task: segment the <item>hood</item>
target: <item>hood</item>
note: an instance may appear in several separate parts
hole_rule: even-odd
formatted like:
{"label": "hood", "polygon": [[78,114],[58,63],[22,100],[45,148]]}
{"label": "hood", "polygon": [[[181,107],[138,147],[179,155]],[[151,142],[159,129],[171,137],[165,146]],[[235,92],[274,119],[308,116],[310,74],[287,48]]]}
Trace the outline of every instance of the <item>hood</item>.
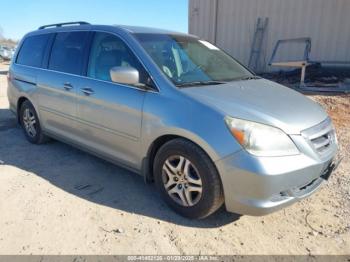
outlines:
{"label": "hood", "polygon": [[281,129],[288,134],[300,134],[301,131],[316,125],[327,119],[327,115],[323,108],[318,104],[305,96],[291,89],[265,79],[259,79],[257,80],[252,80],[232,82],[226,84],[209,86],[200,86],[180,89],[185,93],[200,102],[218,110],[228,116],[257,122],[277,127]]}

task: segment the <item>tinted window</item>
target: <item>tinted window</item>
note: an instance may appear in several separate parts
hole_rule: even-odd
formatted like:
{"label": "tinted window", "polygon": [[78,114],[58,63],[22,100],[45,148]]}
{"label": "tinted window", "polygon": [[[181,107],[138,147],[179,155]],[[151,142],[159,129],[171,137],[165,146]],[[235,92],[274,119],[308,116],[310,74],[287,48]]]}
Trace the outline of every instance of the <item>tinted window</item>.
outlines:
{"label": "tinted window", "polygon": [[50,36],[51,35],[45,34],[47,35],[41,35],[31,36],[25,39],[21,48],[17,59],[17,63],[19,64],[36,67],[41,67],[42,65],[42,61],[45,53],[46,45]]}
{"label": "tinted window", "polygon": [[138,59],[132,52],[124,43],[123,41],[116,36],[106,33],[96,33],[93,41],[91,49],[89,65],[88,70],[88,76],[92,78],[108,81],[111,81],[110,73],[110,69],[114,67],[134,67],[139,71],[140,75],[140,83],[147,84],[150,80],[147,73],[141,64]]}
{"label": "tinted window", "polygon": [[49,64],[49,69],[62,72],[74,74],[81,74],[83,65],[84,51],[86,45],[89,32],[70,32],[66,33],[57,33],[52,49]]}

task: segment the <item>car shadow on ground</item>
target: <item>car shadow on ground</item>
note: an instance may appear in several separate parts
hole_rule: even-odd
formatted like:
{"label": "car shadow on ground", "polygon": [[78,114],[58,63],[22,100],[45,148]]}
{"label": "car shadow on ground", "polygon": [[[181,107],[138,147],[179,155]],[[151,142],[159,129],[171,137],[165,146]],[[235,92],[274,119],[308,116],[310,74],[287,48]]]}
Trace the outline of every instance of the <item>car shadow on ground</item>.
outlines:
{"label": "car shadow on ground", "polygon": [[208,228],[219,227],[233,222],[239,219],[239,215],[229,213],[223,208],[213,215],[203,220],[189,220],[178,215],[167,207],[165,203],[160,199],[155,187],[153,184],[145,184],[142,177],[131,172],[67,145],[60,142],[54,141],[39,146],[30,144],[25,138],[23,132],[17,124],[15,119],[8,109],[0,109],[0,160],[3,164],[13,166],[39,176],[65,191],[76,196],[98,204],[103,205],[125,212],[133,213],[189,227]]}

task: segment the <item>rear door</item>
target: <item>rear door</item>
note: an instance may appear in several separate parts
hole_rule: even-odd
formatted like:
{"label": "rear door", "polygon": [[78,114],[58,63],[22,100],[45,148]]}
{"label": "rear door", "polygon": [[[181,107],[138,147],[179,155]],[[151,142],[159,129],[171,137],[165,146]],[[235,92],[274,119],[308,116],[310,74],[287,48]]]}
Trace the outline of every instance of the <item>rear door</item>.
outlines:
{"label": "rear door", "polygon": [[38,82],[39,90],[39,103],[41,119],[43,121],[45,129],[51,133],[76,141],[77,134],[76,127],[77,105],[77,92],[81,87],[81,77],[87,57],[86,53],[88,47],[90,32],[84,31],[72,31],[70,32],[61,32],[56,34],[48,57],[46,63],[47,70],[43,70],[39,76]]}

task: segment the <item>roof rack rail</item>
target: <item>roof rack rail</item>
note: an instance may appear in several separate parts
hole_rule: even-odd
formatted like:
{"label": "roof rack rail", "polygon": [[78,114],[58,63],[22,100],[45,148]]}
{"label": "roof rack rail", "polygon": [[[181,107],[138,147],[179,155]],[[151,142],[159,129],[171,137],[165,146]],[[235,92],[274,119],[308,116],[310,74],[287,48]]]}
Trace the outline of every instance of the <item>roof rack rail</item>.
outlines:
{"label": "roof rack rail", "polygon": [[83,21],[78,21],[76,22],[70,22],[62,23],[52,24],[41,26],[37,29],[40,30],[53,27],[60,27],[68,25],[89,25],[91,24]]}

